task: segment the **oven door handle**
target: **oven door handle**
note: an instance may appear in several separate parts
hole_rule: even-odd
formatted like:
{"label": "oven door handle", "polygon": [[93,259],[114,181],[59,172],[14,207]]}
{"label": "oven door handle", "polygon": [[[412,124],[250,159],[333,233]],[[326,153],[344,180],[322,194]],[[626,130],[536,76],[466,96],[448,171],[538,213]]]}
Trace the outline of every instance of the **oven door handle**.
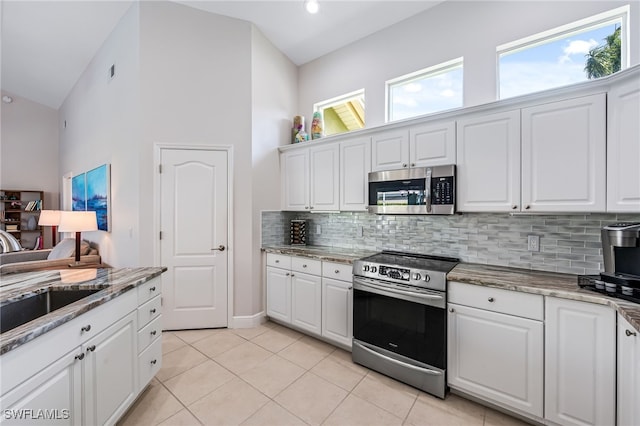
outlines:
{"label": "oven door handle", "polygon": [[442,375],[443,373],[439,371],[429,369],[417,366],[395,359],[386,355],[373,350],[353,340],[352,345],[356,345],[360,348],[366,351],[375,356],[385,359],[385,360],[400,366],[423,373],[431,375]]}
{"label": "oven door handle", "polygon": [[355,279],[353,280],[354,288],[359,288],[366,291],[369,289],[373,290],[371,292],[383,295],[396,294],[400,294],[412,297],[421,299],[428,303],[432,302],[444,301],[444,297],[439,295],[434,295],[407,291],[394,288],[392,289]]}

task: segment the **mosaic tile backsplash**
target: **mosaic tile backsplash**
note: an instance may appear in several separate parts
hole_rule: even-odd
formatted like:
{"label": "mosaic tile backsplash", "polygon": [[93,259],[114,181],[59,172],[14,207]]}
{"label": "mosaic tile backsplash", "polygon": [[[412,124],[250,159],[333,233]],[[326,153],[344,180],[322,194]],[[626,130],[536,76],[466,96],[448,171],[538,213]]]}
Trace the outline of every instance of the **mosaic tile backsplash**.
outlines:
{"label": "mosaic tile backsplash", "polygon": [[[262,213],[262,245],[288,245],[290,220],[301,219],[307,220],[307,244],[378,251],[391,250],[457,257],[466,262],[577,274],[597,274],[604,268],[603,264],[600,231],[602,226],[622,221],[640,222],[640,214],[586,214],[564,215],[514,215],[491,213],[468,213],[449,216],[396,216],[349,212],[333,213],[318,213],[266,211]],[[527,238],[530,234],[540,236],[540,252],[527,251]]]}

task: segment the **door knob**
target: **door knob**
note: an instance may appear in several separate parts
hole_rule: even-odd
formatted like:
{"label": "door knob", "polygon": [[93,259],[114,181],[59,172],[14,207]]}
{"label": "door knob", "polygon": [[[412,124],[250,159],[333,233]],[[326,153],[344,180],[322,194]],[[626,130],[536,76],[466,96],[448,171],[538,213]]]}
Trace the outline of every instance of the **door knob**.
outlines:
{"label": "door knob", "polygon": [[217,248],[213,248],[210,250],[215,251],[221,251],[221,252],[225,250],[226,247],[225,246],[221,244],[221,246],[220,244]]}

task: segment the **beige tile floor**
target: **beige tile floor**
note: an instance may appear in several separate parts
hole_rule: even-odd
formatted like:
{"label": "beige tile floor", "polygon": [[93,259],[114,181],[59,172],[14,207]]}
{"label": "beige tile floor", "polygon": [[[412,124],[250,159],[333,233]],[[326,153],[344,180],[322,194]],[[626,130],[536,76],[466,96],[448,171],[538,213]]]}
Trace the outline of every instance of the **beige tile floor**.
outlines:
{"label": "beige tile floor", "polygon": [[163,366],[150,385],[120,421],[118,425],[263,425],[274,426],[297,425],[457,425],[516,426],[525,424],[516,419],[454,395],[449,395],[444,401],[353,363],[350,353],[271,322],[252,329],[230,329],[165,332],[163,336]]}

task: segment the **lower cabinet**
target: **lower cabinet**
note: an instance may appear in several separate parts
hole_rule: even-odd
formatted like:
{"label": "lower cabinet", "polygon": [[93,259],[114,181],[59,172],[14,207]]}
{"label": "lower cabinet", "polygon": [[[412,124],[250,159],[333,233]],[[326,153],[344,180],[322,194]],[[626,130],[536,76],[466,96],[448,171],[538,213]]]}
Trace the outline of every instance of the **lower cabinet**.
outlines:
{"label": "lower cabinet", "polygon": [[268,266],[266,270],[267,292],[267,315],[271,318],[287,323],[291,323],[291,275],[290,271],[274,267]]}
{"label": "lower cabinet", "polygon": [[[529,416],[543,418],[543,397],[544,325],[542,321],[542,296],[511,292],[457,283],[449,283],[449,300],[456,303],[448,303],[448,380],[449,386],[487,401]],[[521,308],[521,316],[533,312],[534,319],[514,315]]]}
{"label": "lower cabinet", "polygon": [[614,310],[606,306],[546,296],[545,320],[545,418],[555,423],[565,425],[615,425],[616,383],[616,319]]}
{"label": "lower cabinet", "polygon": [[640,425],[640,333],[624,318],[618,313],[617,334],[617,393],[618,397],[617,406],[617,424],[620,426],[633,426]]}
{"label": "lower cabinet", "polygon": [[321,282],[322,277],[293,271],[291,281],[291,306],[292,316],[291,323],[301,329],[317,335],[321,335],[321,299],[322,295]]}

